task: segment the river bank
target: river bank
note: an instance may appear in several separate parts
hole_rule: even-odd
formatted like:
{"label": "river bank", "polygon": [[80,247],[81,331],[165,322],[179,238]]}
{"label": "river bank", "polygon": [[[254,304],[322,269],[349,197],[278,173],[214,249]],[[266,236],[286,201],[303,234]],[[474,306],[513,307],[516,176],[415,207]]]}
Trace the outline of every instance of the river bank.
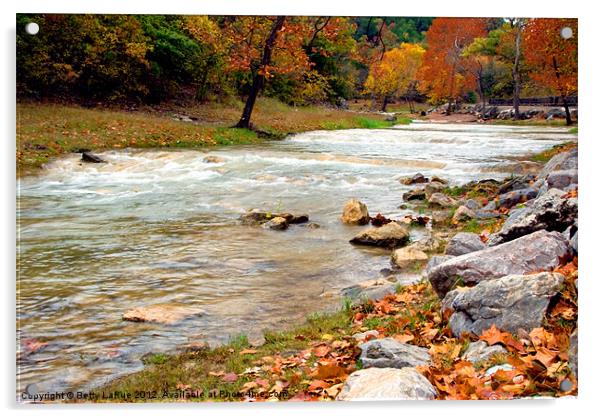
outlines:
{"label": "river bank", "polygon": [[290,134],[314,130],[325,130],[386,127],[402,123],[410,123],[409,119],[386,120],[386,115],[351,112],[337,109],[315,106],[292,108],[274,100],[263,98],[258,101],[253,120],[257,131],[234,128],[242,110],[242,103],[235,102],[227,104],[212,103],[187,107],[172,105],[153,107],[92,109],[73,105],[27,102],[17,103],[17,174],[22,175],[37,172],[42,165],[65,153],[80,152],[85,149],[94,151],[129,148],[169,148],[192,149],[228,145],[254,144],[266,139],[281,139]]}
{"label": "river bank", "polygon": [[[407,204],[433,221],[430,237],[392,251],[392,264],[397,268],[417,271],[423,278],[414,284],[405,285],[379,280],[356,286],[352,298],[345,298],[338,312],[311,314],[304,325],[283,331],[265,333],[265,344],[251,345],[244,335],[221,347],[193,346],[176,355],[155,354],[147,356],[145,370],[113,381],[94,392],[94,400],[136,402],[181,400],[198,401],[221,401],[399,399],[504,399],[529,396],[561,396],[577,394],[576,338],[578,266],[576,240],[576,206],[569,210],[566,205],[576,205],[577,180],[566,175],[576,164],[576,144],[570,143],[530,156],[533,161],[547,164],[535,175],[526,175],[508,179],[504,182],[484,181],[446,188],[443,180],[416,177],[403,180],[416,186],[416,192],[426,190],[427,201],[406,197]],[[470,310],[470,294],[485,305],[490,291],[495,301],[509,299],[507,304],[490,305],[489,313]],[[548,236],[563,241],[560,256],[543,254],[552,247],[542,243]],[[519,267],[508,266],[508,257],[519,257],[527,253],[526,262],[513,260]],[[529,287],[530,280],[539,280],[539,290]],[[505,246],[509,246],[506,254],[492,255]],[[523,246],[521,237],[535,240]],[[518,282],[505,289],[507,280]],[[555,273],[529,274],[541,270]],[[446,279],[457,278],[451,286]],[[470,320],[458,318],[469,313]],[[458,285],[462,291],[449,291]],[[428,263],[420,252],[427,254]]]}

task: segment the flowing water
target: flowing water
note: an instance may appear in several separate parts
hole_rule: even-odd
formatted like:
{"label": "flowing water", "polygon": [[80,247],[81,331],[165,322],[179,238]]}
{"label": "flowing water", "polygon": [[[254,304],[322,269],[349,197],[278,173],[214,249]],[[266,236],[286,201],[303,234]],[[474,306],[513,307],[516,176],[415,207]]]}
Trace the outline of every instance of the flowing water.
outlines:
{"label": "flowing water", "polygon": [[[391,129],[369,130],[315,131],[260,145],[212,150],[210,154],[224,158],[222,163],[204,163],[207,153],[194,150],[123,150],[100,153],[109,164],[82,164],[76,154],[52,162],[40,175],[20,178],[18,202],[18,289],[17,310],[19,391],[32,382],[44,390],[82,390],[141,367],[140,357],[145,353],[170,351],[189,343],[204,341],[217,345],[240,333],[255,337],[267,328],[281,328],[297,324],[308,313],[338,305],[340,300],[331,296],[344,287],[380,276],[380,270],[390,266],[389,251],[351,246],[347,241],[363,228],[342,225],[338,218],[345,201],[355,197],[366,203],[371,213],[397,218],[409,212],[399,208],[405,187],[397,179],[417,172],[441,176],[456,184],[483,178],[503,178],[518,157],[575,138],[563,129],[417,123]],[[314,229],[294,225],[285,232],[240,225],[239,215],[252,208],[275,212],[307,213],[322,228]],[[204,311],[173,325],[124,322],[121,315],[131,308],[158,304],[198,309]]]}

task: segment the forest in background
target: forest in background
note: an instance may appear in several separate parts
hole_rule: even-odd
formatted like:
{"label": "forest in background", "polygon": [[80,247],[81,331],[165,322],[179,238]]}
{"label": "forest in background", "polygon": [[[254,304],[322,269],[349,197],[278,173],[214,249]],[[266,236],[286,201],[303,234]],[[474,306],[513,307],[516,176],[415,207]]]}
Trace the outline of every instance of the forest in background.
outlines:
{"label": "forest in background", "polygon": [[[380,17],[317,17],[130,15],[17,15],[17,97],[74,101],[91,106],[103,103],[159,103],[170,101],[222,102],[233,99],[247,100],[248,120],[257,94],[278,99],[288,105],[328,104],[342,107],[348,99],[369,98],[374,109],[386,110],[387,104],[394,100],[427,101],[435,106],[447,103],[450,113],[456,103],[484,103],[491,97],[514,98],[516,104],[519,97],[558,96],[565,98],[577,93],[577,19]],[[23,28],[33,20],[42,28],[36,36],[28,35]],[[560,29],[570,27],[574,35],[568,39],[560,38]],[[244,113],[238,126],[249,127]]]}

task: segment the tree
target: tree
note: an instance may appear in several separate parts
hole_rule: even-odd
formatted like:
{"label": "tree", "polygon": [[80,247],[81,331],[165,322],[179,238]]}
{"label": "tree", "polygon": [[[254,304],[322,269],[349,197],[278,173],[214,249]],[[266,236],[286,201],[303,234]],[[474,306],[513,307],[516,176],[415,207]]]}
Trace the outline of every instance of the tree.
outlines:
{"label": "tree", "polygon": [[265,41],[261,61],[259,67],[255,69],[252,86],[240,119],[236,126],[236,127],[249,129],[251,116],[255,103],[257,97],[260,91],[263,87],[266,79],[269,75],[269,68],[272,58],[272,52],[275,45],[278,33],[282,28],[286,20],[286,16],[277,16]]}
{"label": "tree", "polygon": [[403,43],[398,47],[385,52],[382,60],[374,62],[370,68],[369,74],[365,83],[365,91],[375,95],[383,100],[383,104],[381,110],[385,112],[389,100],[393,97],[406,93],[416,82],[416,74],[422,63],[422,58],[425,51],[420,45]]}
{"label": "tree", "polygon": [[435,18],[426,34],[428,47],[423,59],[423,65],[419,72],[419,76],[421,83],[421,89],[427,93],[432,102],[448,102],[447,114],[451,113],[453,103],[458,97],[475,84],[475,76],[468,71],[471,58],[463,55],[464,48],[470,44],[474,38],[485,36],[487,19],[481,18]]}
{"label": "tree", "polygon": [[514,19],[509,19],[514,37],[514,59],[512,68],[513,90],[513,101],[514,113],[513,120],[520,120],[520,101],[521,79],[520,69],[521,53],[521,44],[523,33],[527,20],[523,18],[512,18]]}
{"label": "tree", "polygon": [[[532,67],[531,77],[543,85],[556,91],[561,97],[565,111],[567,125],[571,125],[572,121],[568,104],[567,97],[577,91],[578,80],[577,61],[577,47],[578,43],[577,32],[577,19],[549,19],[539,18],[530,20],[525,26],[525,59]],[[572,29],[572,37],[566,39],[561,36],[561,30],[566,27]]]}

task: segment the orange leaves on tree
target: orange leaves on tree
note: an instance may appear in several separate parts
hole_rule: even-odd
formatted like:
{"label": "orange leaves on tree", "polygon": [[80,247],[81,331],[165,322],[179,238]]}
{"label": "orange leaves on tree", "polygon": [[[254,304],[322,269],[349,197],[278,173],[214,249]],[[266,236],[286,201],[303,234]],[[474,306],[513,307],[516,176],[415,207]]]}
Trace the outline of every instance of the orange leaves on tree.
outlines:
{"label": "orange leaves on tree", "polygon": [[464,55],[463,50],[477,37],[483,37],[486,33],[486,18],[435,18],[426,34],[428,48],[423,58],[423,64],[418,74],[421,89],[427,93],[432,102],[452,101],[475,85],[474,73],[468,70],[473,58]]}
{"label": "orange leaves on tree", "polygon": [[[529,20],[525,28],[524,43],[524,54],[526,61],[532,68],[530,76],[542,85],[552,89],[560,95],[566,96],[576,93],[578,81],[577,61],[578,30],[577,19],[561,18],[538,18]],[[561,30],[566,27],[572,29],[572,38],[564,39],[561,35]]]}

